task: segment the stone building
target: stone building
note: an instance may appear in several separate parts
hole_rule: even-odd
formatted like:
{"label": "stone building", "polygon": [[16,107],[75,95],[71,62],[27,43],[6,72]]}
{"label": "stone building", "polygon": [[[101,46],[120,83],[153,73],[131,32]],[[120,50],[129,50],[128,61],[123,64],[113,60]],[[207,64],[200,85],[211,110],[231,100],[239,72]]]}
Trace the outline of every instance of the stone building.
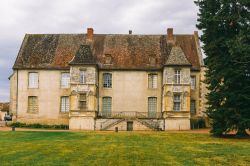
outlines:
{"label": "stone building", "polygon": [[167,29],[167,33],[160,35],[134,35],[131,30],[128,34],[94,34],[93,28],[88,28],[86,34],[26,34],[13,67],[13,73],[10,78],[11,90],[10,108],[15,118],[18,122],[49,124],[69,124],[69,129],[96,130],[114,130],[115,126],[120,130],[190,130],[190,118],[202,118],[205,108],[204,99],[205,87],[202,82],[204,78],[204,66],[197,32],[188,35],[174,34],[172,28]]}

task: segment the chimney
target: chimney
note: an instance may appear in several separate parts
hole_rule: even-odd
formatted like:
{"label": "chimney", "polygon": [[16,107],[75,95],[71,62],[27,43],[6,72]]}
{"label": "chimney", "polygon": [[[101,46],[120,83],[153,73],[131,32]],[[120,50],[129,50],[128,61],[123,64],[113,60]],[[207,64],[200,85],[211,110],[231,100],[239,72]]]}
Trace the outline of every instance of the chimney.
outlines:
{"label": "chimney", "polygon": [[194,31],[194,35],[196,39],[199,39],[199,36],[198,31]]}
{"label": "chimney", "polygon": [[132,30],[129,30],[129,34],[131,35],[132,34]]}
{"label": "chimney", "polygon": [[87,40],[88,40],[92,41],[93,39],[93,35],[94,31],[93,28],[87,28]]}
{"label": "chimney", "polygon": [[173,42],[174,40],[173,32],[173,28],[168,28],[167,31],[167,41],[169,42]]}

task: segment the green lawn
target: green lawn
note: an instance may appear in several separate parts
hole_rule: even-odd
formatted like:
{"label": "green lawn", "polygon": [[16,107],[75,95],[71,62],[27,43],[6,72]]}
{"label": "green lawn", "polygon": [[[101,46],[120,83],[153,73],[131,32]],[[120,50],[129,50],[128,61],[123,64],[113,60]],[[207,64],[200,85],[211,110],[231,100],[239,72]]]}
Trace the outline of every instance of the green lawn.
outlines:
{"label": "green lawn", "polygon": [[47,166],[52,165],[103,165],[140,165],[144,166],[149,165],[198,165],[250,165],[250,139],[232,139],[214,138],[206,134],[178,133],[154,132],[121,132],[117,133],[111,132],[28,132],[18,132],[0,132],[0,165],[43,165]]}

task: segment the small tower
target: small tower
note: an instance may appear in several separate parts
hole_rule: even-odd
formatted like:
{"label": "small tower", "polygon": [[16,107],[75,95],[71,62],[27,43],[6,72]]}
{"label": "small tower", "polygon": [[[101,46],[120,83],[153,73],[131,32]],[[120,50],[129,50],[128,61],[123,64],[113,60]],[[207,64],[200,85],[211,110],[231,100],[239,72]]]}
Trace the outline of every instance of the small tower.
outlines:
{"label": "small tower", "polygon": [[162,108],[163,110],[163,114],[165,121],[166,130],[169,130],[179,128],[180,130],[187,129],[191,129],[185,126],[190,126],[190,74],[191,64],[186,57],[181,47],[176,45],[174,37],[172,27],[170,31],[168,28],[167,43],[170,49],[170,53],[168,57],[165,62],[163,70],[163,104]]}
{"label": "small tower", "polygon": [[93,55],[91,50],[90,45],[80,45],[80,46],[74,57],[69,64],[70,66],[71,93],[70,100],[70,113],[69,128],[72,129],[94,130],[95,119],[97,112],[97,66],[96,61]]}

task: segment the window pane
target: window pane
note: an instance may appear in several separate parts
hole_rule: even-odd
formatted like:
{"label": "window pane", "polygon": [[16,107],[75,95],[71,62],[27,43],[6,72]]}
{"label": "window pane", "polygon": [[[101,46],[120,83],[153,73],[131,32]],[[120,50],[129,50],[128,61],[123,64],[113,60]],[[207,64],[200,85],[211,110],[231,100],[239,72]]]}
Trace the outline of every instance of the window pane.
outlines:
{"label": "window pane", "polygon": [[180,84],[180,70],[175,70],[175,75],[174,79],[175,77],[174,82],[176,84]]}
{"label": "window pane", "polygon": [[103,97],[102,110],[103,115],[106,116],[110,116],[111,115],[112,105],[112,98],[110,97]]}
{"label": "window pane", "polygon": [[191,78],[191,89],[195,89],[196,87],[196,78],[197,77],[193,76]]}
{"label": "window pane", "polygon": [[196,113],[196,101],[195,100],[191,100],[190,107],[190,112],[194,114]]}
{"label": "window pane", "polygon": [[152,117],[156,117],[157,107],[157,98],[155,97],[149,97],[148,100],[148,113],[149,117],[154,118]]}
{"label": "window pane", "polygon": [[38,88],[38,73],[34,73],[36,72],[32,73],[29,73],[29,88]]}
{"label": "window pane", "polygon": [[79,103],[79,108],[82,109],[86,109],[87,107],[87,98],[86,94],[80,94]]}
{"label": "window pane", "polygon": [[64,88],[68,88],[70,85],[70,73],[62,73],[61,76],[61,87]]}
{"label": "window pane", "polygon": [[108,88],[112,88],[112,74],[108,73],[104,73],[103,76],[103,87]]}
{"label": "window pane", "polygon": [[68,96],[65,96],[61,97],[61,112],[69,112],[69,97]]}
{"label": "window pane", "polygon": [[180,105],[181,107],[181,100],[180,95],[174,95],[174,106],[173,107],[174,111],[180,111],[181,110]]}
{"label": "window pane", "polygon": [[38,110],[38,106],[37,97],[35,96],[29,96],[28,99],[28,112],[37,112]]}
{"label": "window pane", "polygon": [[86,72],[84,71],[80,71],[80,82],[81,84],[85,84],[86,82]]}

